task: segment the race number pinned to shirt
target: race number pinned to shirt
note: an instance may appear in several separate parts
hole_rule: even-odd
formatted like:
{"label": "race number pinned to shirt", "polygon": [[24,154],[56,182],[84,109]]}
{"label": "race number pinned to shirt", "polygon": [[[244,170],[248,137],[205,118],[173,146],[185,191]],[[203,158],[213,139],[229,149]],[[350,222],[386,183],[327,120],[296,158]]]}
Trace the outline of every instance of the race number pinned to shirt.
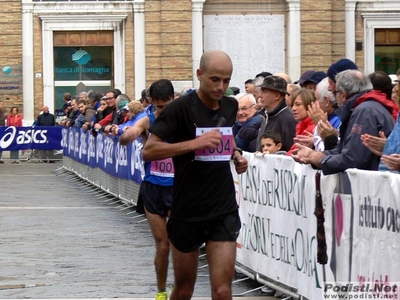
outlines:
{"label": "race number pinned to shirt", "polygon": [[174,176],[174,165],[172,159],[173,158],[169,158],[161,160],[151,161],[150,170],[150,174],[155,176],[173,178]]}
{"label": "race number pinned to shirt", "polygon": [[234,146],[233,138],[232,129],[231,127],[221,127],[215,128],[216,127],[206,128],[196,128],[196,138],[200,137],[203,134],[209,131],[217,129],[219,130],[222,136],[220,144],[216,149],[209,149],[211,148],[200,150],[195,150],[195,160],[202,161],[230,161]]}

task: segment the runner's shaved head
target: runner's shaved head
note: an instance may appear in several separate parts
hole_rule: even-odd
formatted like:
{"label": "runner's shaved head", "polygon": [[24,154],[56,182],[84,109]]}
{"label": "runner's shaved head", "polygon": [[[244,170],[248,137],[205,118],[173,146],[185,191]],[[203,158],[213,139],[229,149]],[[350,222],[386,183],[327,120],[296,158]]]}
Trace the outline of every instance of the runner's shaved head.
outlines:
{"label": "runner's shaved head", "polygon": [[203,71],[201,72],[206,72],[209,65],[212,60],[216,60],[216,61],[224,59],[228,59],[231,64],[232,64],[230,57],[224,52],[219,50],[210,50],[205,52],[204,52],[200,60],[200,64],[199,68]]}

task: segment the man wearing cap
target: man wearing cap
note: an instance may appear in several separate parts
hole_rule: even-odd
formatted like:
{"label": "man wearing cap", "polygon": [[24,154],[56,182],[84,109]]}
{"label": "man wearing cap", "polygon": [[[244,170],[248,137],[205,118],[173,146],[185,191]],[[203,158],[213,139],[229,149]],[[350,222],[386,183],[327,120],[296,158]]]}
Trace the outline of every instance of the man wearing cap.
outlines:
{"label": "man wearing cap", "polygon": [[143,118],[147,115],[147,113],[144,108],[143,104],[139,101],[130,101],[129,103],[119,110],[120,115],[121,114],[126,114],[127,118],[126,122],[123,123],[118,125],[114,125],[112,131],[113,135],[122,135],[124,131],[131,127],[135,125],[137,121]]}
{"label": "man wearing cap", "polygon": [[294,82],[295,84],[299,84],[301,88],[304,88],[304,83],[310,79],[311,75],[315,73],[315,71],[313,70],[309,70],[305,71],[301,76],[300,79]]}
{"label": "man wearing cap", "polygon": [[334,63],[328,68],[327,75],[329,79],[328,80],[329,83],[328,90],[334,93],[335,95],[336,87],[336,75],[341,72],[347,70],[358,70],[358,68],[356,64],[350,60],[346,58],[343,58]]}
{"label": "man wearing cap", "polygon": [[71,107],[71,108],[68,113],[67,118],[63,119],[60,123],[60,125],[68,127],[74,126],[76,119],[79,117],[80,113],[77,102],[77,98],[75,97],[70,101]]}
{"label": "man wearing cap", "polygon": [[253,81],[254,89],[252,93],[256,99],[257,104],[256,107],[258,111],[262,114],[264,113],[264,109],[262,108],[261,99],[260,94],[261,96],[261,90],[259,87],[259,86],[263,81],[265,77],[273,75],[272,74],[272,73],[264,71],[262,72],[257,74],[254,79]]}
{"label": "man wearing cap", "polygon": [[[261,102],[265,110],[264,114],[265,118],[261,124],[260,129],[256,131],[255,137],[249,131],[247,136],[255,138],[250,143],[250,148],[254,151],[261,151],[261,137],[266,130],[274,130],[280,133],[282,137],[282,151],[287,151],[291,148],[295,134],[296,121],[291,110],[286,103],[285,96],[287,93],[287,83],[282,77],[276,76],[267,76],[259,86],[261,90]],[[253,130],[258,128],[251,127]]]}
{"label": "man wearing cap", "polygon": [[326,73],[322,71],[316,71],[318,72],[314,72],[305,82],[304,80],[303,88],[304,88],[316,91],[316,86],[325,78],[327,77]]}

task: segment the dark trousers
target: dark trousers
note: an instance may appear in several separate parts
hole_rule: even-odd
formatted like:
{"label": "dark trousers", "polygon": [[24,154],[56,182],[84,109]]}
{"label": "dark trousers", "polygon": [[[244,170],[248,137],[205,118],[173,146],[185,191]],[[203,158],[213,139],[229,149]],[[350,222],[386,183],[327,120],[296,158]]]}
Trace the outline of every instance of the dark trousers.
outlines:
{"label": "dark trousers", "polygon": [[41,150],[39,151],[39,155],[41,159],[41,160],[45,161],[49,160],[50,161],[54,161],[54,150]]}

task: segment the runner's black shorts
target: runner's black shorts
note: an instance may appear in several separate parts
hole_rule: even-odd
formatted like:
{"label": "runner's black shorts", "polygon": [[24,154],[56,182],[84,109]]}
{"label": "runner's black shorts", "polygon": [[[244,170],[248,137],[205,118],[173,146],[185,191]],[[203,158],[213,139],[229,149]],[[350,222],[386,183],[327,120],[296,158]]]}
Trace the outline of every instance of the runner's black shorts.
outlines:
{"label": "runner's black shorts", "polygon": [[143,204],[147,211],[153,214],[164,216],[168,216],[168,211],[170,210],[172,202],[172,186],[162,186],[150,183],[151,182],[143,181],[140,187],[139,193],[143,201]]}
{"label": "runner's black shorts", "polygon": [[204,243],[208,241],[236,241],[241,227],[241,222],[237,209],[236,211],[220,216],[215,219],[197,222],[192,222],[180,221],[173,219],[169,219],[167,225],[168,236],[175,248],[182,252],[190,252],[200,247]]}

